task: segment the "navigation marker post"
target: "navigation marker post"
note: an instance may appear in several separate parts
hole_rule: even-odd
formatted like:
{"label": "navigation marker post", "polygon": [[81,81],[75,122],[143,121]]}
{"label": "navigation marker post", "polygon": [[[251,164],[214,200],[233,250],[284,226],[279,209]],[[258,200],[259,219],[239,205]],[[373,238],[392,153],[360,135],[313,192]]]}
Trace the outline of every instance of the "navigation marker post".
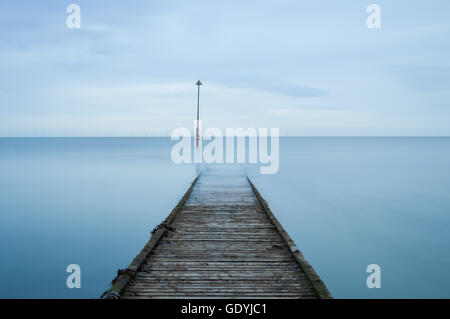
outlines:
{"label": "navigation marker post", "polygon": [[198,87],[198,91],[197,108],[197,114],[196,131],[196,146],[198,149],[199,143],[199,108],[200,90],[200,87],[202,84],[200,80],[198,80],[196,84]]}

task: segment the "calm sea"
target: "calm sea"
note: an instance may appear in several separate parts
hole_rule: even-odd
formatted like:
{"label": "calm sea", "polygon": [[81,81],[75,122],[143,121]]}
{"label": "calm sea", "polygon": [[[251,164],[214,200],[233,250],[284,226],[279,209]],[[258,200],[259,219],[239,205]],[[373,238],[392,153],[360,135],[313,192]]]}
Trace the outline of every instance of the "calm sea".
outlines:
{"label": "calm sea", "polygon": [[[247,166],[247,172],[287,231],[325,282],[336,298],[450,298],[450,195],[450,138],[282,138],[280,144],[280,171],[274,175],[259,175],[256,166]],[[196,166],[187,164],[176,165],[171,162],[170,151],[175,142],[165,138],[64,138],[36,139],[0,139],[0,252],[1,298],[96,298],[108,288],[118,269],[126,267],[150,237],[150,231],[169,214],[196,175]],[[66,267],[70,264],[80,264],[82,275],[82,289],[68,289],[66,285]],[[370,264],[381,265],[381,289],[368,289],[366,285],[366,267]]]}

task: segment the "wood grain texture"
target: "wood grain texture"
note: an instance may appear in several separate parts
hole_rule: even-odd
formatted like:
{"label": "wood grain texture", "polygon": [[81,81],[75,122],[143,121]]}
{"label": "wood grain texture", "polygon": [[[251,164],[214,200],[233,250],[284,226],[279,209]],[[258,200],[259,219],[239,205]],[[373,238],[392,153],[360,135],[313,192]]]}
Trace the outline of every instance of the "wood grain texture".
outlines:
{"label": "wood grain texture", "polygon": [[172,214],[170,220],[166,219],[164,229],[156,232],[150,241],[151,245],[142,251],[126,271],[122,272],[114,282],[121,282],[104,295],[108,298],[116,297],[125,298],[269,298],[331,298],[329,292],[301,254],[296,256],[295,245],[278,223],[274,223],[272,212],[267,212],[268,208],[240,168],[233,166],[212,166],[207,168],[190,189]]}

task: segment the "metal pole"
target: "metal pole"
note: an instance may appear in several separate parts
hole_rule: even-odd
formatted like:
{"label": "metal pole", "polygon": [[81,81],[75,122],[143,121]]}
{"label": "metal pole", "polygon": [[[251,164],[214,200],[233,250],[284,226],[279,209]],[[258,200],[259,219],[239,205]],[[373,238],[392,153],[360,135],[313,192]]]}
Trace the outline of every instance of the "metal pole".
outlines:
{"label": "metal pole", "polygon": [[198,90],[197,111],[197,119],[196,136],[196,147],[199,147],[199,107],[200,91],[200,87],[202,84],[200,80],[195,84],[198,86]]}
{"label": "metal pole", "polygon": [[198,85],[198,96],[197,111],[197,121],[199,121],[199,107],[200,91],[200,85]]}

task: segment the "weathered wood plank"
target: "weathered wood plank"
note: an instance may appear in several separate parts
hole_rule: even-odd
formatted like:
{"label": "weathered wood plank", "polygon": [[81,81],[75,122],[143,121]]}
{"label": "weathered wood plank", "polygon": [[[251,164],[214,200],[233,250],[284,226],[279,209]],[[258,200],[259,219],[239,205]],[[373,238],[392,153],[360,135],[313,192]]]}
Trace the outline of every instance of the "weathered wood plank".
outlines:
{"label": "weathered wood plank", "polygon": [[331,297],[327,290],[317,285],[317,279],[303,258],[300,262],[292,241],[277,222],[263,200],[243,173],[238,169],[227,167],[224,174],[223,167],[209,167],[189,190],[180,203],[127,270],[118,275],[119,284],[116,283],[106,296],[126,298],[301,298],[324,298]]}

